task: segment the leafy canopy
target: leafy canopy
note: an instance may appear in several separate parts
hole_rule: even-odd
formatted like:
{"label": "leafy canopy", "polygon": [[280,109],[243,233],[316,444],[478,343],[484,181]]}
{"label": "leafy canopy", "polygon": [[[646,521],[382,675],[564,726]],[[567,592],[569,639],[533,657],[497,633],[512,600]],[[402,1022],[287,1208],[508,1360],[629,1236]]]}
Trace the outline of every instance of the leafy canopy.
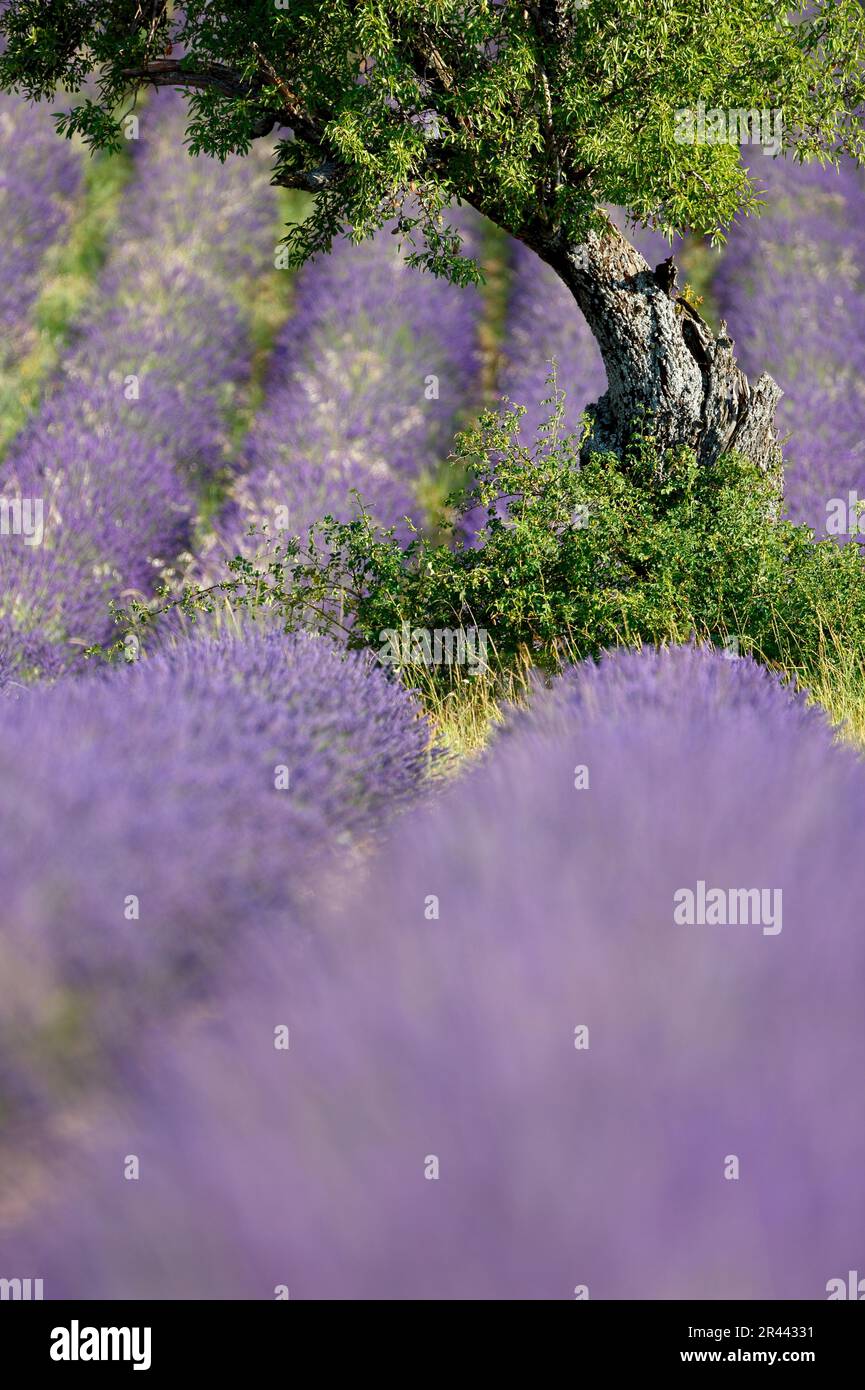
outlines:
{"label": "leafy canopy", "polygon": [[121,139],[119,119],[142,84],[183,85],[190,95],[189,147],[221,157],[247,152],[253,140],[277,130],[276,180],[317,194],[313,214],[289,231],[289,253],[295,264],[324,249],[347,225],[358,240],[395,217],[413,261],[459,280],[477,273],[459,254],[459,236],[442,220],[442,209],[454,199],[467,200],[512,234],[580,241],[603,203],[624,206],[636,221],[671,231],[693,229],[720,235],[736,213],[759,206],[760,151],[749,170],[735,145],[676,142],[676,111],[688,107],[782,110],[787,151],[802,159],[863,152],[865,17],[859,0],[493,0],[259,0],[218,4],[189,0],[181,9],[157,0],[9,0],[1,15],[0,86],[45,99],[60,86],[86,93],[58,122],[63,133],[79,132],[95,147],[116,147]]}

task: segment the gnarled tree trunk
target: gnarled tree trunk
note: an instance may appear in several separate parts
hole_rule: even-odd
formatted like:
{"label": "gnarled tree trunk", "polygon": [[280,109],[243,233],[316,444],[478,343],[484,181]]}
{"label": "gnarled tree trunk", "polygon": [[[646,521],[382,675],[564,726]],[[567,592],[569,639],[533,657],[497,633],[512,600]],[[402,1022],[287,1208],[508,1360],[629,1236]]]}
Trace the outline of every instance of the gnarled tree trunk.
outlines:
{"label": "gnarled tree trunk", "polygon": [[591,233],[585,242],[570,245],[538,233],[524,239],[557,273],[572,292],[599,345],[608,376],[608,391],[587,412],[592,424],[585,451],[606,450],[621,454],[638,428],[654,436],[661,450],[683,444],[692,447],[700,463],[711,466],[722,454],[736,450],[765,470],[778,467],[780,460],[774,425],[775,410],[782,391],[766,373],[752,385],[738,366],[725,326],[717,337],[702,317],[682,299],[673,298],[671,289],[611,222],[601,234]]}

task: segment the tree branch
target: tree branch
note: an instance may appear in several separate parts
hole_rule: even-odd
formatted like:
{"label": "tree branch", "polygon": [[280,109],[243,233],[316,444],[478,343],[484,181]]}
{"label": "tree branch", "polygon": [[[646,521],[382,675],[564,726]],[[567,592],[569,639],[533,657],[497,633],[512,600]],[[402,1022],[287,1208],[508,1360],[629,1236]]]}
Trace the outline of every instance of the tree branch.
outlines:
{"label": "tree branch", "polygon": [[313,143],[317,142],[317,133],[313,124],[302,110],[285,83],[280,80],[260,51],[257,44],[252,44],[260,63],[286,102],[286,108],[274,109],[263,103],[262,84],[252,84],[243,80],[231,69],[222,64],[213,63],[203,67],[190,69],[183,67],[183,60],[167,57],[152,60],[139,68],[122,70],[121,75],[131,82],[146,82],[156,87],[175,86],[214,91],[229,99],[240,99],[254,102],[262,101],[263,108],[261,116],[253,125],[250,132],[254,138],[266,136],[277,125],[289,126],[299,135]]}
{"label": "tree branch", "polygon": [[291,174],[281,173],[277,180],[278,186],[297,189],[314,194],[325,191],[338,183],[344,172],[343,167],[332,161],[326,161],[310,170],[299,171]]}
{"label": "tree branch", "polygon": [[149,61],[139,68],[121,70],[121,76],[131,81],[144,81],[156,86],[187,86],[213,90],[229,98],[255,99],[256,92],[230,69],[216,62],[198,70],[183,68],[183,60],[171,58],[161,58]]}

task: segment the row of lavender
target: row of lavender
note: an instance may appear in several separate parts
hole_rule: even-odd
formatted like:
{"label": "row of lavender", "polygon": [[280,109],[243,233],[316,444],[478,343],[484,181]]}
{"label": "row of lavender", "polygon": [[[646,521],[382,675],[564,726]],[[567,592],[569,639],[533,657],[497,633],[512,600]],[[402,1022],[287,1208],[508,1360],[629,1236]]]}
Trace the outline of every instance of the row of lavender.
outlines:
{"label": "row of lavender", "polygon": [[[72,344],[42,406],[11,445],[2,467],[2,493],[13,522],[0,547],[0,642],[22,676],[57,674],[84,646],[112,636],[109,600],[150,592],[161,571],[189,544],[200,482],[224,465],[226,453],[226,410],[249,375],[251,351],[247,316],[226,286],[242,291],[272,258],[277,211],[264,164],[238,160],[223,166],[205,159],[191,163],[184,147],[184,106],[180,99],[164,93],[145,108],[135,149],[136,173],[124,202],[122,219],[88,310],[75,327]],[[203,203],[210,214],[205,234],[199,212]]]}
{"label": "row of lavender", "polygon": [[[479,338],[483,304],[476,288],[460,289],[409,268],[390,228],[358,246],[338,240],[331,254],[306,266],[295,283],[293,310],[276,343],[269,366],[265,400],[243,449],[238,482],[219,521],[207,565],[212,576],[226,557],[255,550],[265,537],[283,529],[300,534],[327,513],[343,521],[356,513],[360,501],[381,524],[394,526],[407,537],[404,518],[422,519],[417,490],[425,478],[433,477],[449,453],[456,426],[479,404],[481,360]],[[463,233],[467,255],[481,254],[479,220],[465,209],[450,214]]]}
{"label": "row of lavender", "polygon": [[[230,987],[206,1020],[126,1059],[128,1102],[118,1093],[80,1147],[58,1150],[53,1202],[5,1246],[12,1267],[43,1273],[47,1297],[223,1298],[820,1298],[857,1265],[865,1210],[865,1116],[852,1102],[865,1057],[859,832],[865,810],[863,768],[818,715],[751,662],[688,649],[618,655],[568,676],[500,741],[484,764],[432,806],[404,818],[378,861],[344,880],[336,905],[309,912],[315,934],[247,937]],[[749,913],[730,907],[744,891]]]}
{"label": "row of lavender", "polygon": [[848,163],[840,169],[798,166],[783,160],[768,164],[765,176],[767,210],[761,218],[734,228],[714,285],[719,309],[736,340],[742,365],[750,374],[770,370],[786,393],[777,414],[781,435],[790,436],[784,448],[788,511],[793,519],[810,525],[819,534],[845,539],[858,535],[857,496],[865,496],[865,186],[861,172]]}
{"label": "row of lavender", "polygon": [[243,637],[189,639],[162,655],[93,674],[86,682],[69,675],[0,701],[0,872],[4,906],[0,948],[0,1104],[6,1141],[39,1118],[48,1123],[117,1067],[168,1014],[204,1002],[228,948],[258,934],[275,934],[299,946],[309,892],[329,874],[334,855],[367,838],[418,790],[428,770],[429,731],[412,698],[369,660],[307,634],[294,638],[252,629]]}
{"label": "row of lavender", "polygon": [[[22,532],[0,554],[4,590],[0,618],[7,663],[15,659],[22,675],[56,674],[80,646],[109,636],[108,599],[151,590],[159,571],[189,544],[199,485],[226,464],[224,409],[248,371],[247,323],[224,285],[248,282],[272,260],[275,205],[264,187],[263,165],[189,163],[182,148],[182,102],[163,93],[143,115],[133,183],[122,205],[120,228],[94,297],[94,310],[77,326],[74,343],[47,401],[16,442],[3,468],[3,491],[26,509],[38,501],[44,517],[39,537]],[[302,529],[328,510],[345,517],[355,508],[354,488],[384,524],[418,513],[417,484],[446,458],[456,423],[479,402],[481,297],[475,290],[462,291],[409,270],[391,236],[386,232],[361,248],[338,243],[333,255],[307,268],[294,287],[294,309],[272,352],[263,406],[239,458],[230,460],[239,481],[210,541],[211,574],[221,573],[223,558],[245,548],[248,527]],[[457,213],[471,253],[479,251],[478,219]],[[202,203],[209,208],[206,224],[197,213]]]}
{"label": "row of lavender", "polygon": [[0,94],[0,311],[0,373],[32,346],[33,331],[31,312],[40,290],[45,258],[67,226],[81,182],[82,164],[80,154],[58,139],[48,111],[7,94]]}
{"label": "row of lavender", "polygon": [[[293,309],[273,353],[264,408],[256,419],[244,451],[239,480],[218,528],[217,557],[255,547],[244,539],[250,529],[302,531],[327,512],[343,520],[357,511],[356,491],[375,518],[398,527],[404,515],[419,518],[418,482],[436,473],[450,450],[454,430],[482,401],[479,332],[484,307],[476,290],[455,288],[409,270],[387,230],[361,247],[339,242],[330,257],[313,263],[300,274]],[[528,409],[523,430],[531,437],[546,416],[541,402],[549,395],[548,374],[555,359],[559,386],[565,391],[567,426],[576,429],[582,409],[605,390],[605,374],[595,342],[573,299],[552,271],[525,247],[514,241],[508,245],[509,293],[496,391]],[[448,213],[463,235],[465,254],[482,255],[481,223],[469,208]],[[665,243],[650,233],[637,233],[638,242],[646,255],[663,255]]]}
{"label": "row of lavender", "polygon": [[[181,148],[182,103],[163,96],[156,137],[139,160],[139,177],[124,211],[123,231],[99,288],[102,305],[87,323],[52,397],[18,442],[7,464],[4,489],[45,498],[49,533],[44,546],[4,546],[5,597],[0,621],[28,671],[53,671],[68,655],[68,645],[105,637],[107,600],[125,590],[149,590],[157,570],[187,544],[195,508],[194,487],[225,462],[224,406],[248,370],[246,326],[221,281],[256,274],[271,251],[273,208],[258,176],[244,186],[242,171],[187,164]],[[240,459],[240,481],[218,527],[217,560],[246,546],[243,534],[252,527],[302,529],[327,510],[344,517],[353,509],[352,488],[385,523],[417,511],[417,482],[446,455],[455,424],[479,401],[478,325],[482,308],[476,293],[441,285],[408,271],[386,233],[361,248],[339,244],[333,256],[308,267],[297,284],[295,308],[273,353],[265,402]],[[772,174],[780,204],[765,222],[736,235],[719,277],[719,298],[752,370],[766,363],[784,382],[804,376],[781,416],[795,433],[789,451],[791,512],[823,529],[828,501],[859,476],[861,392],[855,360],[841,355],[838,343],[856,343],[858,252],[846,236],[864,192],[855,173]],[[604,375],[594,342],[566,291],[532,253],[514,243],[511,249],[512,282],[498,388],[529,408],[528,432],[540,424],[550,358],[556,357],[571,427],[585,404],[603,391]],[[213,217],[206,246],[196,235],[198,198],[207,199]],[[778,294],[777,279],[791,272],[803,292],[797,301]],[[477,219],[461,215],[471,252],[478,249]],[[644,249],[651,258],[664,249],[656,237]],[[92,505],[94,476],[103,495]]]}

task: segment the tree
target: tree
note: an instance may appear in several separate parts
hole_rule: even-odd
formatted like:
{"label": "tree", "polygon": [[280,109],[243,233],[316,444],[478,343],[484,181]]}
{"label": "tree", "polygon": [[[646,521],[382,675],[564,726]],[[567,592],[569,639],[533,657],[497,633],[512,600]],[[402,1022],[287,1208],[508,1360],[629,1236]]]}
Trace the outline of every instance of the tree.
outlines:
{"label": "tree", "polygon": [[785,153],[800,160],[863,156],[865,96],[865,20],[859,0],[470,0],[261,0],[238,4],[188,0],[181,10],[160,0],[9,0],[0,16],[0,86],[45,99],[61,85],[78,92],[90,76],[96,83],[58,122],[61,133],[79,132],[94,147],[117,147],[128,98],[145,84],[178,86],[190,95],[190,149],[224,158],[277,131],[275,181],[316,195],[312,215],[289,230],[287,244],[293,264],[326,250],[343,231],[360,240],[394,218],[412,263],[461,281],[477,276],[445,214],[448,203],[462,199],[534,249],[566,282],[598,341],[608,374],[608,392],[589,412],[591,427],[585,448],[624,452],[636,433],[654,435],[661,450],[686,443],[706,466],[734,448],[766,468],[777,458],[773,423],[779,388],[766,374],[752,386],[735,363],[732,343],[675,292],[673,271],[663,264],[653,271],[602,210],[611,203],[625,207],[633,221],[671,234],[693,229],[720,239],[733,218],[759,209],[760,150],[752,171],[741,154],[740,141],[765,137],[767,117],[773,146],[781,122]]}

